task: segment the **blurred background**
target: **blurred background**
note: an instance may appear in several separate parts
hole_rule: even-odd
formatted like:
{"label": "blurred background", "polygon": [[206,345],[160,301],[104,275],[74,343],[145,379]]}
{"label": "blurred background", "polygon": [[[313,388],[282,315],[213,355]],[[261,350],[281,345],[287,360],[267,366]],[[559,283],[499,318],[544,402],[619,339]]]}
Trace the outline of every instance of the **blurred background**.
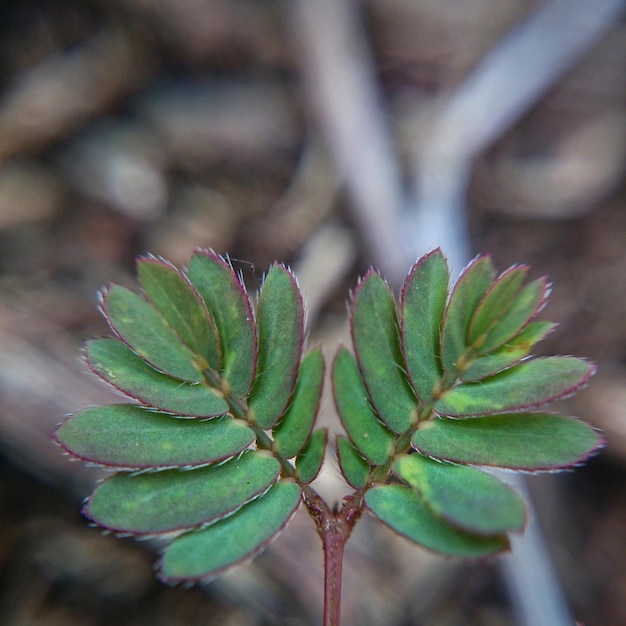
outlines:
{"label": "blurred background", "polygon": [[[108,332],[97,311],[97,289],[111,281],[134,286],[134,257],[149,252],[183,265],[198,245],[227,254],[254,291],[270,261],[278,259],[294,267],[308,300],[310,341],[322,341],[328,358],[347,335],[345,309],[350,287],[373,263],[397,286],[417,255],[440,243],[456,268],[476,252],[490,252],[500,270],[516,263],[531,263],[533,276],[548,274],[556,284],[545,317],[561,324],[540,350],[589,357],[601,366],[591,386],[558,409],[581,416],[605,432],[607,450],[577,471],[528,480],[551,559],[573,617],[587,626],[626,623],[626,26],[621,2],[578,2],[514,0],[371,0],[338,2],[303,0],[5,0],[0,5],[0,623],[4,626],[314,625],[321,621],[321,544],[303,511],[260,558],[199,589],[166,588],[152,578],[156,545],[103,536],[80,516],[80,503],[101,473],[65,459],[48,436],[63,417],[87,405],[114,401],[115,397],[86,372],[79,356],[83,339]],[[433,557],[364,519],[348,545],[344,578],[344,625],[501,626],[520,623],[500,562],[456,562]],[[331,499],[342,496],[331,459],[318,488]],[[332,423],[332,405],[326,402],[320,419]]]}

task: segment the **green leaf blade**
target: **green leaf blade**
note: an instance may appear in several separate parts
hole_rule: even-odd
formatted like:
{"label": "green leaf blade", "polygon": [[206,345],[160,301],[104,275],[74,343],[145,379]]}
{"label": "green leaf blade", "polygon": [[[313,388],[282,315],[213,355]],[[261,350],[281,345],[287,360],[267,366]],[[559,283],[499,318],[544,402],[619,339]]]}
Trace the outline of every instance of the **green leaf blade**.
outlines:
{"label": "green leaf blade", "polygon": [[518,294],[522,284],[526,277],[529,270],[528,266],[514,266],[501,274],[491,286],[478,306],[471,320],[468,332],[468,345],[474,345],[482,336],[486,336],[494,325],[508,310]]}
{"label": "green leaf blade", "polygon": [[177,378],[197,382],[202,380],[202,375],[194,365],[194,355],[181,341],[171,328],[151,304],[134,292],[118,285],[113,285],[102,295],[102,310],[111,328],[132,350],[156,369]]}
{"label": "green leaf blade", "polygon": [[367,491],[365,495],[365,503],[370,512],[384,524],[408,539],[432,551],[449,556],[469,558],[476,558],[499,553],[508,549],[509,545],[505,535],[485,536],[468,533],[449,524],[431,510],[414,490],[403,485],[393,484],[377,486]]}
{"label": "green leaf blade", "polygon": [[336,444],[337,458],[341,472],[348,484],[355,489],[363,489],[367,484],[370,470],[370,466],[366,459],[364,459],[356,448],[348,438],[343,436],[338,435],[336,438]]}
{"label": "green leaf blade", "polygon": [[114,339],[96,339],[86,343],[86,360],[91,370],[116,389],[145,405],[182,416],[205,417],[213,417],[225,414],[229,411],[227,403],[211,389],[203,384],[194,384],[174,379],[158,372],[148,365],[122,342]]}
{"label": "green leaf blade", "polygon": [[532,318],[536,316],[546,303],[550,290],[550,284],[544,276],[530,283],[520,291],[510,307],[488,332],[484,342],[480,348],[481,352],[486,353],[499,347],[518,334],[529,322]]}
{"label": "green leaf blade", "polygon": [[321,469],[324,459],[328,435],[326,429],[319,429],[312,434],[305,448],[296,458],[296,467],[299,478],[303,483],[310,483],[316,478]]}
{"label": "green leaf blade", "polygon": [[175,419],[168,415],[153,412],[132,404],[122,404],[85,409],[66,420],[56,432],[55,437],[64,449],[76,457],[94,464],[121,469],[141,470],[150,468],[159,469],[177,467],[191,467],[220,462],[241,452],[251,445],[254,440],[254,432],[242,423],[229,418],[216,418],[208,421]]}
{"label": "green leaf blade", "polygon": [[477,307],[487,292],[492,282],[494,275],[493,264],[489,256],[479,256],[470,263],[461,274],[454,287],[447,306],[444,318],[441,341],[441,358],[443,367],[446,372],[456,372],[458,359],[465,353],[469,346],[468,337],[471,320]]}
{"label": "green leaf blade", "polygon": [[312,432],[319,406],[324,379],[324,360],[321,349],[317,348],[309,352],[302,360],[294,393],[293,398],[284,417],[273,430],[274,445],[279,454],[286,459],[292,458],[302,451]]}
{"label": "green leaf blade", "polygon": [[85,515],[101,526],[117,532],[141,535],[176,532],[206,524],[232,513],[251,500],[265,492],[278,476],[280,469],[278,461],[272,457],[249,450],[238,458],[219,465],[185,471],[172,469],[153,473],[135,474],[120,473],[104,481],[92,494],[84,510]]}
{"label": "green leaf blade", "polygon": [[428,422],[413,435],[412,445],[423,454],[446,461],[483,466],[489,466],[527,472],[550,471],[570,468],[580,464],[600,449],[604,444],[602,437],[586,423],[571,417],[545,413],[530,414],[506,414],[480,417],[464,420],[441,418]]}
{"label": "green leaf blade", "polygon": [[304,340],[304,311],[302,297],[294,276],[285,266],[275,264],[268,272],[262,286],[257,307],[258,359],[255,380],[248,401],[249,407],[253,410],[256,422],[264,429],[273,427],[285,412],[295,386]]}
{"label": "green leaf blade", "polygon": [[572,357],[549,357],[524,362],[500,373],[476,383],[463,383],[444,393],[441,399],[436,402],[434,409],[440,415],[455,417],[468,417],[525,410],[542,406],[572,394],[586,383],[596,370],[595,366],[584,360]]}
{"label": "green leaf blade", "polygon": [[242,282],[228,262],[217,254],[209,251],[197,251],[191,258],[189,266],[189,278],[205,303],[216,325],[222,348],[222,366],[221,375],[228,383],[234,395],[238,398],[244,398],[249,392],[254,378],[257,354],[257,340],[252,305]]}
{"label": "green leaf blade", "polygon": [[528,356],[535,345],[544,338],[555,328],[556,324],[549,322],[530,322],[520,333],[511,339],[504,345],[490,353],[479,356],[473,360],[466,370],[459,376],[463,382],[475,382],[496,374],[518,363]]}
{"label": "green leaf blade", "polygon": [[267,493],[247,504],[233,515],[217,522],[202,530],[192,532],[176,539],[166,550],[159,567],[160,578],[169,583],[212,578],[227,569],[251,557],[269,543],[286,525],[298,507],[300,500],[300,489],[293,481],[281,480],[274,484]]}
{"label": "green leaf blade", "polygon": [[523,529],[526,519],[526,511],[524,503],[517,493],[496,478],[476,468],[435,461],[420,454],[403,455],[395,461],[392,467],[395,474],[409,484],[433,510],[438,515],[451,524],[469,532],[484,535],[496,535],[511,531],[519,531]]}
{"label": "green leaf blade", "polygon": [[138,260],[137,269],[142,287],[148,298],[189,349],[206,360],[209,366],[218,370],[221,365],[221,350],[214,321],[210,316],[202,300],[186,276],[168,262],[151,257]]}
{"label": "green leaf blade", "polygon": [[421,258],[412,268],[404,284],[401,299],[401,339],[407,368],[414,390],[422,400],[427,401],[431,399],[434,387],[443,375],[440,357],[440,335],[447,298],[449,275],[447,264],[441,250],[437,249]]}
{"label": "green leaf blade", "polygon": [[372,463],[376,465],[381,465],[385,463],[393,452],[394,435],[387,427],[380,422],[369,402],[367,392],[362,381],[355,358],[345,347],[341,346],[336,355],[332,368],[333,392],[338,414],[347,435],[360,452]]}
{"label": "green leaf blade", "polygon": [[360,371],[372,403],[382,421],[394,432],[401,433],[407,430],[416,417],[417,400],[404,371],[405,367],[400,346],[398,321],[393,295],[384,281],[377,273],[371,270],[360,282],[354,294],[351,305],[351,328],[354,347]]}

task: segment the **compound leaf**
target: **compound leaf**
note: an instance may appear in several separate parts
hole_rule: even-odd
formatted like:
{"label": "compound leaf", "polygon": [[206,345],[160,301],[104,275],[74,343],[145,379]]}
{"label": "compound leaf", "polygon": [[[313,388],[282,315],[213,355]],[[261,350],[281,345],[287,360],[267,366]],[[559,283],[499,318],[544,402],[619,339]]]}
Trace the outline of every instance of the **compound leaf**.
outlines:
{"label": "compound leaf", "polygon": [[321,350],[317,348],[309,352],[302,360],[293,398],[285,415],[273,431],[274,445],[279,454],[284,458],[291,458],[299,453],[306,444],[311,434],[319,406],[324,378],[324,360]]}
{"label": "compound leaf", "polygon": [[384,280],[375,271],[370,271],[361,281],[354,294],[351,305],[351,324],[352,336],[358,364],[372,403],[381,419],[393,432],[400,433],[406,431],[414,419],[416,414],[417,400],[406,377],[400,345],[398,323],[394,298]]}
{"label": "compound leaf", "polygon": [[189,533],[174,540],[164,553],[159,569],[161,579],[170,583],[182,581],[204,579],[213,577],[230,567],[251,557],[269,543],[271,539],[283,529],[299,505],[300,499],[300,490],[294,482],[286,480],[279,480],[265,494],[249,503],[231,516],[216,522],[207,528]]}
{"label": "compound leaf", "polygon": [[420,398],[425,401],[430,400],[436,383],[443,375],[440,358],[440,333],[446,304],[449,278],[449,271],[442,251],[438,249],[421,258],[412,268],[404,284],[401,301],[401,330],[402,344],[407,368],[413,387]]}
{"label": "compound leaf", "polygon": [[302,297],[293,274],[282,265],[275,264],[269,271],[262,285],[257,308],[258,360],[256,371],[256,378],[247,403],[253,411],[256,422],[264,429],[274,426],[286,409],[292,394],[296,379],[304,341],[304,313]]}
{"label": "compound leaf", "polygon": [[341,346],[338,350],[334,361],[332,374],[334,395],[336,407],[343,426],[350,439],[360,452],[373,464],[380,465],[386,462],[392,453],[394,436],[379,420],[371,406],[354,357],[345,347]]}
{"label": "compound leaf", "polygon": [[150,303],[136,293],[119,285],[112,285],[102,296],[102,309],[112,329],[132,350],[155,368],[169,375],[186,380],[197,382],[203,379],[201,373],[194,365],[194,354],[187,348],[165,320]]}
{"label": "compound leaf", "polygon": [[455,372],[457,368],[457,361],[465,353],[469,346],[467,339],[472,318],[476,308],[487,292],[493,279],[494,273],[493,264],[489,256],[480,256],[473,260],[462,273],[455,285],[449,300],[444,317],[441,341],[441,358],[445,372]]}
{"label": "compound leaf", "polygon": [[435,403],[435,411],[441,415],[457,417],[467,417],[524,410],[541,406],[571,394],[586,383],[595,370],[595,366],[584,360],[572,357],[549,357],[524,362],[491,377],[478,382],[463,383],[444,393],[442,398]]}
{"label": "compound leaf", "polygon": [[506,414],[480,417],[464,420],[440,418],[427,422],[413,435],[412,444],[417,450],[426,455],[448,461],[477,465],[499,467],[522,471],[548,471],[568,468],[579,464],[603,446],[603,438],[587,424],[574,418],[546,413],[530,414]]}
{"label": "compound leaf", "polygon": [[296,467],[300,480],[305,483],[310,483],[315,479],[319,472],[323,463],[327,440],[327,429],[319,429],[313,433],[304,449],[296,458]]}
{"label": "compound leaf", "polygon": [[191,258],[189,265],[189,278],[205,303],[216,325],[222,348],[222,364],[221,375],[228,383],[233,394],[242,399],[249,391],[254,378],[257,354],[257,340],[252,307],[244,285],[228,262],[218,255],[209,251],[197,251]]}
{"label": "compound leaf", "polygon": [[[97,339],[86,344],[86,360],[95,374],[138,403],[86,409],[67,419],[55,432],[56,441],[75,457],[120,471],[97,486],[83,510],[94,522],[117,533],[145,536],[176,536],[160,561],[160,577],[166,582],[205,580],[257,553],[284,527],[299,505],[302,489],[316,478],[324,460],[328,434],[326,429],[313,430],[323,384],[324,362],[319,347],[302,359],[304,339],[304,303],[294,275],[280,263],[269,268],[254,311],[244,285],[228,261],[213,252],[195,251],[187,275],[166,261],[151,256],[137,261],[142,295],[115,284],[102,293],[102,310],[117,339]],[[525,504],[511,488],[476,466],[489,466],[532,472],[562,469],[579,464],[603,445],[603,439],[589,426],[573,418],[543,413],[521,413],[569,395],[585,384],[596,368],[582,359],[559,357],[525,360],[533,348],[555,325],[532,321],[546,301],[550,286],[544,277],[523,287],[529,268],[514,266],[496,278],[491,258],[480,255],[463,271],[448,299],[449,270],[440,249],[417,260],[404,283],[399,306],[383,278],[371,269],[359,283],[350,302],[350,326],[355,355],[340,346],[332,366],[334,400],[347,436],[336,436],[337,457],[342,474],[374,516],[396,532],[429,549],[449,556],[482,557],[509,549],[507,533],[524,528]],[[348,508],[336,516],[361,512]]]}
{"label": "compound leaf", "polygon": [[204,358],[211,368],[219,370],[221,363],[221,350],[215,324],[198,294],[189,281],[177,268],[167,262],[151,257],[140,259],[137,264],[137,270],[142,287],[148,298],[186,345],[196,354]]}
{"label": "compound leaf", "polygon": [[406,486],[395,484],[375,486],[365,493],[365,505],[379,520],[393,530],[427,549],[449,556],[472,558],[480,557],[504,551],[509,547],[508,540],[505,535],[486,536],[469,533],[453,526],[434,513],[432,509],[425,503],[416,491]]}
{"label": "compound leaf", "polygon": [[206,524],[234,512],[247,502],[265,492],[278,476],[280,469],[278,461],[273,457],[252,451],[242,453],[240,457],[219,465],[185,471],[174,469],[151,473],[135,474],[119,473],[104,481],[92,494],[85,508],[85,514],[98,524],[117,532],[136,534],[151,534],[178,531]]}
{"label": "compound leaf", "polygon": [[421,497],[435,513],[451,524],[472,533],[491,535],[522,529],[525,523],[526,514],[524,503],[516,492],[496,478],[476,468],[436,461],[419,454],[402,455],[394,462],[392,468],[394,473],[409,484]]}
{"label": "compound leaf", "polygon": [[370,469],[370,465],[361,455],[348,438],[338,435],[336,438],[336,447],[338,463],[342,474],[350,486],[356,489],[361,489],[366,486]]}
{"label": "compound leaf", "polygon": [[168,415],[147,410],[133,404],[120,404],[85,409],[66,420],[55,433],[56,440],[71,454],[83,460],[96,464],[125,469],[137,469],[175,467],[188,467],[218,462],[240,453],[254,441],[254,432],[242,423],[228,417],[205,420],[192,420],[174,419]]}
{"label": "compound leaf", "polygon": [[228,413],[228,404],[206,385],[180,381],[158,372],[148,365],[122,342],[114,339],[96,339],[88,342],[86,346],[86,357],[91,370],[118,390],[146,405],[183,416],[212,417]]}

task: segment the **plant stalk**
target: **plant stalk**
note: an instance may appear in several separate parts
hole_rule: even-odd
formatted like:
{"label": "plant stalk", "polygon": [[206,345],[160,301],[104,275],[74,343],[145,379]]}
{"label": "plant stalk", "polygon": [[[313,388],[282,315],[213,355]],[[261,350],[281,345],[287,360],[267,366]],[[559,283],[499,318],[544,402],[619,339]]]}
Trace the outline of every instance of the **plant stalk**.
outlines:
{"label": "plant stalk", "polygon": [[324,605],[323,626],[340,626],[342,573],[343,557],[345,545],[350,533],[344,521],[338,517],[334,517],[327,525],[322,539],[324,552]]}
{"label": "plant stalk", "polygon": [[324,554],[324,603],[323,626],[340,626],[342,571],[344,549],[353,529],[363,510],[363,490],[358,490],[345,498],[343,506],[339,509],[331,509],[323,498],[313,489],[307,485],[303,485],[303,498],[309,512],[316,525],[318,533],[322,541]]}

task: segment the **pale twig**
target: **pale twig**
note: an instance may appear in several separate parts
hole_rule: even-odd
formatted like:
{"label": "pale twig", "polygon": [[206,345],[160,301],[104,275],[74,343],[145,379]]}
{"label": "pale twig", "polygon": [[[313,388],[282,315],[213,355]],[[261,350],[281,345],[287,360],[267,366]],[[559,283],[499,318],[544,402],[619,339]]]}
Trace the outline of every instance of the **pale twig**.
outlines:
{"label": "pale twig", "polygon": [[416,149],[415,186],[411,227],[404,230],[413,238],[409,248],[420,255],[436,245],[444,245],[453,269],[458,271],[471,255],[465,213],[465,194],[472,158],[488,146],[524,114],[598,39],[617,19],[625,4],[624,0],[548,0],[496,45],[461,84],[444,101],[427,139]]}
{"label": "pale twig", "polygon": [[378,89],[374,77],[373,62],[359,23],[358,5],[352,0],[297,0],[293,5],[293,28],[295,43],[294,47],[299,53],[307,93],[344,181],[357,216],[358,226],[369,250],[374,263],[383,270],[391,282],[396,282],[405,271],[406,253],[399,248],[400,216],[404,202],[401,177],[396,156],[393,151]]}

